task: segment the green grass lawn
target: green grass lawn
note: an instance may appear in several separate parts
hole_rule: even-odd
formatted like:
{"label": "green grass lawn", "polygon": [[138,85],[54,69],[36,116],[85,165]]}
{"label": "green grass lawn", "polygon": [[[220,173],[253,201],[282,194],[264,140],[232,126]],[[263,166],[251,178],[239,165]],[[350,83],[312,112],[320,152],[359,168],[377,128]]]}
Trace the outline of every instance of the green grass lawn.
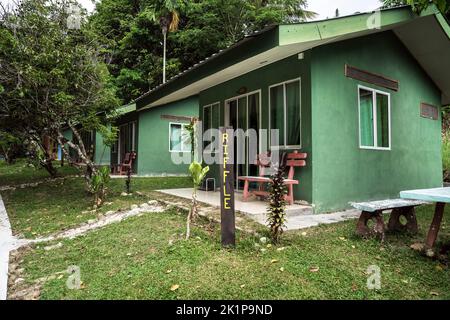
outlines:
{"label": "green grass lawn", "polygon": [[[41,299],[450,299],[450,272],[447,266],[422,256],[408,247],[413,241],[422,240],[433,211],[428,207],[419,210],[420,234],[415,238],[397,235],[388,235],[387,242],[383,247],[377,240],[364,240],[354,237],[355,221],[314,228],[307,230],[286,233],[279,247],[260,245],[259,238],[248,234],[238,233],[236,250],[220,249],[220,227],[206,222],[199,222],[194,229],[192,239],[186,242],[182,235],[185,231],[185,217],[172,211],[138,217],[99,230],[77,239],[64,241],[62,247],[46,252],[41,245],[23,255],[23,265],[26,283],[32,284],[34,280],[66,270],[70,265],[79,266],[81,271],[82,290],[69,290],[66,286],[67,275],[45,282],[41,290]],[[366,288],[367,276],[366,271],[369,265],[378,265],[381,270],[381,290],[370,290]],[[446,219],[440,240],[449,240],[450,212],[446,212]],[[170,290],[175,284],[180,287],[174,291]]]}
{"label": "green grass lawn", "polygon": [[[19,275],[26,280],[17,289],[35,285],[37,279],[54,276],[41,284],[41,299],[299,299],[450,299],[450,272],[446,263],[424,257],[409,247],[413,243],[423,241],[432,218],[433,208],[429,206],[417,210],[420,233],[413,237],[401,234],[389,235],[383,247],[377,240],[363,240],[354,236],[356,220],[348,222],[285,233],[281,244],[277,247],[261,244],[258,237],[247,233],[237,232],[237,249],[225,250],[220,247],[220,226],[201,219],[194,226],[191,240],[184,241],[185,215],[171,208],[163,213],[151,213],[108,226],[75,239],[62,241],[62,247],[48,251],[43,248],[56,243],[42,243],[22,252],[15,260],[24,271]],[[189,178],[133,178],[132,183],[133,195],[121,196],[125,181],[121,179],[112,179],[107,201],[112,203],[92,213],[92,197],[85,193],[82,178],[68,178],[60,181],[47,182],[39,186],[1,192],[15,233],[31,238],[44,235],[76,226],[109,210],[125,209],[148,200],[152,190],[189,186]],[[82,290],[69,290],[66,285],[68,274],[62,272],[72,265],[80,266]],[[367,269],[372,264],[381,268],[381,290],[367,290]],[[450,208],[446,209],[438,244],[450,242]],[[255,230],[262,235],[266,234],[265,228],[261,226]],[[36,178],[31,171],[27,176],[34,182]],[[175,291],[170,290],[173,285],[180,286]]]}
{"label": "green grass lawn", "polygon": [[[36,168],[28,166],[25,159],[18,159],[15,163],[11,165],[7,165],[5,161],[0,160],[0,186],[13,186],[25,183],[31,183],[43,180],[49,178],[49,175],[47,171],[41,168]],[[56,160],[54,164],[57,169],[59,175],[62,176],[73,175],[78,173],[78,170],[72,167],[67,166],[61,167],[59,163]]]}
{"label": "green grass lawn", "polygon": [[[183,177],[151,178],[132,178],[131,191],[135,192],[130,196],[120,196],[125,189],[125,179],[112,179],[109,187],[107,199],[108,204],[97,210],[93,210],[93,197],[85,191],[84,180],[80,177],[68,177],[63,180],[49,181],[34,187],[3,191],[1,194],[7,210],[14,233],[29,238],[35,238],[71,228],[96,217],[109,211],[116,211],[120,209],[129,209],[132,204],[140,204],[149,200],[145,193],[152,190],[180,187],[190,187],[189,178]],[[18,162],[7,171],[2,165],[1,179],[6,176],[12,181],[21,181],[21,183],[38,181],[47,178],[42,170],[22,166]],[[64,172],[71,172],[67,168]],[[136,191],[144,193],[139,195]]]}

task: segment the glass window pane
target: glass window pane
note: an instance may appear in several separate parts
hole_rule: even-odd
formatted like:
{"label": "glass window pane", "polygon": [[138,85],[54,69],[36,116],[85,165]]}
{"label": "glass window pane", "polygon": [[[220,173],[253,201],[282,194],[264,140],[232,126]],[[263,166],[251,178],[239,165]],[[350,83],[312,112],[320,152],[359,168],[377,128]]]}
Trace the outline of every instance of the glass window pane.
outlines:
{"label": "glass window pane", "polygon": [[300,88],[300,81],[296,81],[291,83],[286,84],[286,100],[287,122],[286,126],[287,134],[287,140],[286,144],[290,146],[299,146],[300,144]]}
{"label": "glass window pane", "polygon": [[[257,94],[249,95],[248,100],[248,130],[253,129],[256,133],[256,137],[259,141],[259,106],[260,102],[259,100],[260,96],[258,92]],[[255,160],[258,153],[258,146],[256,142],[251,140],[253,136],[249,136],[248,141],[248,157],[247,161],[248,165],[248,176],[258,176],[258,166],[254,164],[254,160]]]}
{"label": "glass window pane", "polygon": [[361,146],[370,147],[374,147],[374,138],[373,115],[373,92],[361,89],[359,90],[360,104],[360,132]]}
{"label": "glass window pane", "polygon": [[181,141],[181,136],[182,126],[178,124],[171,124],[170,129],[170,150],[173,151],[180,151],[182,150]]}
{"label": "glass window pane", "polygon": [[278,143],[272,141],[272,145],[279,146],[284,144],[284,85],[279,86],[270,88],[270,129],[278,129],[279,131],[278,137],[279,135]]}
{"label": "glass window pane", "polygon": [[[203,112],[203,127],[204,133],[212,127],[211,120],[211,111],[212,107],[210,106],[206,107],[204,107]],[[210,135],[206,136],[205,135],[205,139],[203,142],[203,148],[205,149],[211,144],[210,139],[209,140]]]}
{"label": "glass window pane", "polygon": [[388,103],[389,97],[386,95],[377,93],[376,97],[377,105],[377,141],[378,147],[389,148],[389,110]]}
{"label": "glass window pane", "polygon": [[218,129],[220,125],[219,121],[220,113],[220,104],[217,103],[212,106],[212,121],[211,128]]}
{"label": "glass window pane", "polygon": [[[240,176],[247,175],[245,162],[246,156],[247,158],[246,151],[247,151],[246,144],[246,140],[244,135],[238,135],[236,140],[237,148],[237,162],[238,160],[237,175]],[[245,132],[247,129],[247,97],[243,97],[238,100],[238,129],[242,129]]]}

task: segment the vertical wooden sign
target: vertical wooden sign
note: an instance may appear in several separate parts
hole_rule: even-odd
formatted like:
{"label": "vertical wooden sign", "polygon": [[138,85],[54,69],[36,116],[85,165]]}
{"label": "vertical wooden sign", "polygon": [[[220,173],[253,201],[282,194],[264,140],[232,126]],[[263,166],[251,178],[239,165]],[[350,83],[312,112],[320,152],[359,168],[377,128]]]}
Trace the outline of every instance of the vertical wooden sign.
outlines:
{"label": "vertical wooden sign", "polygon": [[220,127],[220,150],[221,154],[220,172],[221,212],[221,242],[223,247],[235,247],[235,209],[234,186],[234,168],[232,159],[234,143],[233,129],[228,127]]}

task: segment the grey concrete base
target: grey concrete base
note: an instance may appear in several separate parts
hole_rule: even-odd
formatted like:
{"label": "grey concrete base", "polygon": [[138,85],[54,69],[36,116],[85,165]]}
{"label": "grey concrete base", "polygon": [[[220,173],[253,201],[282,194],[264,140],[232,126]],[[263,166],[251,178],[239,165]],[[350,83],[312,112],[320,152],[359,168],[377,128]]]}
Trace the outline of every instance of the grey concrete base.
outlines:
{"label": "grey concrete base", "polygon": [[356,219],[360,216],[361,212],[357,210],[347,210],[347,211],[331,213],[327,214],[320,214],[288,218],[286,223],[287,229],[285,230],[296,230],[308,228],[313,227],[324,224],[331,224],[345,221],[353,219]]}
{"label": "grey concrete base", "polygon": [[[235,209],[240,212],[257,221],[265,221],[267,209],[267,202],[254,198],[248,200],[250,201],[243,202],[241,193],[235,193]],[[214,207],[220,208],[220,192],[208,191],[199,191],[197,193],[197,198],[199,202],[205,203]],[[287,206],[286,211],[286,217],[294,217],[313,214],[312,206],[295,204]],[[187,199],[191,199],[193,189],[189,188],[183,188],[185,189],[180,189],[158,190],[159,192]]]}
{"label": "grey concrete base", "polygon": [[[323,224],[330,224],[358,218],[361,212],[357,210],[351,210],[327,214],[314,214],[311,206],[294,204],[296,205],[286,207],[286,230],[296,230],[313,227]],[[265,225],[267,217],[266,213],[267,209],[267,202],[261,201],[255,199],[243,203],[241,194],[235,193],[235,204],[236,210],[244,214],[259,223]],[[220,207],[220,192],[213,192],[197,191],[197,197],[198,201],[205,203],[218,208]],[[169,190],[158,190],[159,192],[187,199],[191,199],[192,195],[192,189],[171,189]]]}

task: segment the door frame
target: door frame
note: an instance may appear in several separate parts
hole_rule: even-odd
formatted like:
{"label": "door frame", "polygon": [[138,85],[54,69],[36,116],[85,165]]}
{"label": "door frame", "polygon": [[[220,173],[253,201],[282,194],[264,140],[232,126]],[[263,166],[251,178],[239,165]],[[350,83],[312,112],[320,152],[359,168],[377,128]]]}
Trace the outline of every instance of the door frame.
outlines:
{"label": "door frame", "polygon": [[121,128],[126,127],[128,127],[131,123],[132,127],[131,133],[132,145],[132,150],[130,151],[135,151],[136,145],[136,128],[137,122],[135,119],[134,121],[130,121],[122,124],[118,126],[119,130],[118,138],[117,157],[117,164],[121,164],[121,156],[122,158],[121,151]]}
{"label": "door frame", "polygon": [[[246,97],[246,130],[248,129],[249,121],[248,113],[249,107],[248,101],[249,101],[248,97],[257,94],[259,95],[258,118],[258,152],[261,153],[261,146],[260,139],[261,135],[262,113],[262,89],[258,89],[250,92],[233,97],[225,100],[224,105],[224,127],[230,126],[230,112],[229,108],[230,106],[230,102],[237,101],[236,118],[238,118],[239,110],[239,99]],[[245,170],[248,174],[249,163],[248,162],[248,143],[246,146],[247,157],[245,166]],[[239,184],[238,175],[236,171],[235,175],[236,183],[236,189],[239,190]],[[238,153],[235,157],[239,157]],[[235,130],[239,128],[234,128]]]}

